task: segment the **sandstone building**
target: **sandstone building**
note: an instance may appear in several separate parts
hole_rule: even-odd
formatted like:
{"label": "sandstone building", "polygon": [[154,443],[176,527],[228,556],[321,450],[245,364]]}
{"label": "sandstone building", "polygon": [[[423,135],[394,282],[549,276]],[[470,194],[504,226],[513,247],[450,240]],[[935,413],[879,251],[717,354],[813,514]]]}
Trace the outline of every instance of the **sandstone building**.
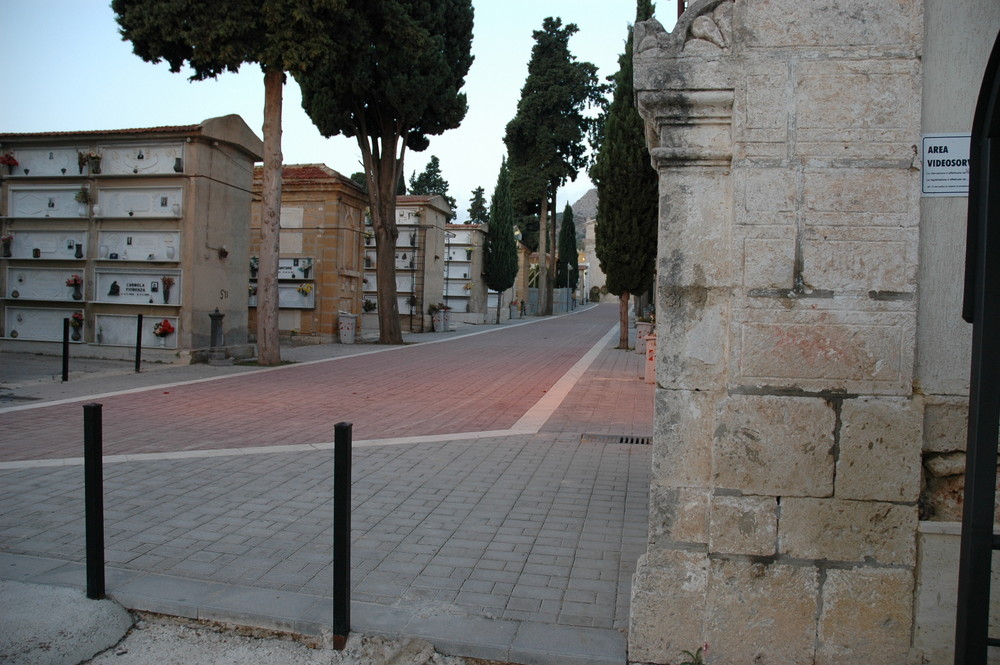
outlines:
{"label": "sandstone building", "polygon": [[0,183],[0,224],[4,241],[0,264],[1,349],[53,353],[59,349],[53,343],[62,339],[62,319],[74,319],[72,338],[92,356],[130,357],[138,334],[149,358],[188,358],[211,344],[211,312],[222,312],[224,342],[235,354],[248,355],[246,267],[249,255],[250,192],[254,162],[260,158],[262,143],[238,116],[231,115],[188,126],[96,131],[0,134],[0,154],[4,159]]}

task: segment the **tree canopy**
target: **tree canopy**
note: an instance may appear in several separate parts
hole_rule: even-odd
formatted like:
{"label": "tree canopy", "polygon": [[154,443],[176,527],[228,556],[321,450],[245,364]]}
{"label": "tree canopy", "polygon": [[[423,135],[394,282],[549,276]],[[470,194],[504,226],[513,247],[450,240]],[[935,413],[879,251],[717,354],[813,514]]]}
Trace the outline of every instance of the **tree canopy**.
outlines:
{"label": "tree canopy", "polygon": [[135,0],[113,0],[111,4],[123,39],[132,42],[134,53],[147,62],[167,61],[172,72],[179,72],[186,62],[192,69],[191,80],[213,78],[225,72],[237,72],[244,63],[258,63],[264,74],[264,159],[257,315],[258,362],[267,366],[280,363],[277,278],[282,159],[280,146],[282,90],[286,72],[303,72],[317,58],[337,45],[331,26],[340,19],[345,0]]}
{"label": "tree canopy", "polygon": [[[394,250],[398,233],[395,216],[395,189],[401,177],[406,148],[421,151],[429,146],[429,137],[459,126],[467,111],[466,97],[460,90],[473,59],[471,52],[473,13],[471,0],[437,0],[428,3],[403,0],[346,0],[341,21],[331,33],[333,44],[308,70],[294,74],[302,89],[302,105],[323,136],[343,135],[356,138],[360,148],[371,201],[371,215],[375,233],[380,343],[402,343],[396,292]],[[418,303],[421,312],[426,304]]]}
{"label": "tree canopy", "polygon": [[500,309],[502,305],[502,292],[514,285],[518,271],[517,243],[514,234],[514,220],[510,184],[510,176],[506,160],[504,159],[499,172],[491,203],[484,271],[485,281],[488,288],[498,292],[497,303],[497,324],[500,319]]}
{"label": "tree canopy", "polygon": [[457,204],[454,198],[448,195],[449,183],[442,177],[439,158],[433,154],[423,172],[418,175],[414,172],[410,179],[410,194],[419,195],[440,195],[447,201],[453,213],[447,219],[454,219]]}
{"label": "tree canopy", "polygon": [[522,90],[515,117],[508,123],[504,140],[509,154],[512,194],[516,215],[538,215],[539,288],[544,313],[551,313],[550,283],[548,271],[549,235],[550,224],[549,217],[558,188],[568,180],[575,180],[578,171],[586,165],[586,146],[584,141],[594,121],[585,115],[586,108],[600,104],[604,87],[598,83],[596,66],[588,62],[578,62],[568,49],[569,38],[579,30],[572,22],[564,27],[560,18],[544,18],[542,29],[532,32],[535,41],[528,67],[528,75]]}
{"label": "tree canopy", "polygon": [[[596,252],[602,271],[606,274],[608,291],[620,297],[621,313],[619,348],[628,348],[627,310],[629,294],[643,294],[652,287],[655,272],[658,212],[658,180],[647,150],[643,121],[634,104],[632,53],[633,49],[632,27],[629,26],[625,52],[619,59],[620,71],[613,77],[614,95],[605,118],[601,146],[590,175],[598,190],[598,205],[596,225]],[[649,0],[638,0],[637,22],[652,17],[653,5]]]}
{"label": "tree canopy", "polygon": [[486,204],[484,188],[480,186],[473,190],[469,207],[467,211],[469,214],[468,224],[483,224],[489,222],[489,210]]}

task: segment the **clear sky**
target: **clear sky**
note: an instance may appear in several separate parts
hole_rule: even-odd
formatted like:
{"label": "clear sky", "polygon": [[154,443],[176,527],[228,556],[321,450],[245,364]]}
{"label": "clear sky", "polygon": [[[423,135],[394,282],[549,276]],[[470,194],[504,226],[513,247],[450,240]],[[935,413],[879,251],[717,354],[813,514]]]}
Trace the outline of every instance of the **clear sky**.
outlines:
{"label": "clear sky", "polygon": [[[108,0],[0,0],[0,24],[4,35],[0,66],[0,79],[4,92],[0,110],[0,132],[33,132],[116,129],[195,124],[207,118],[236,113],[260,136],[263,118],[263,79],[259,66],[247,64],[236,74],[225,74],[214,80],[188,82],[189,72],[171,74],[166,63],[150,64],[131,53],[131,44],[121,40]],[[423,153],[407,152],[405,171],[407,182],[414,171],[421,173],[432,155],[438,155],[450,195],[458,201],[458,221],[464,220],[472,190],[482,185],[489,200],[505,148],[503,142],[505,126],[514,116],[533,44],[532,33],[548,15],[579,25],[579,32],[570,39],[570,52],[580,60],[595,63],[602,78],[614,74],[635,9],[635,0],[474,0],[475,14],[473,49],[475,60],[466,79],[469,111],[461,127],[430,138],[430,148]],[[285,87],[282,148],[285,163],[323,163],[347,176],[360,169],[360,153],[354,139],[322,137],[302,109],[298,86],[291,78]],[[578,199],[592,186],[583,172],[559,192],[558,210]],[[676,15],[676,0],[658,0],[656,16],[669,31]]]}

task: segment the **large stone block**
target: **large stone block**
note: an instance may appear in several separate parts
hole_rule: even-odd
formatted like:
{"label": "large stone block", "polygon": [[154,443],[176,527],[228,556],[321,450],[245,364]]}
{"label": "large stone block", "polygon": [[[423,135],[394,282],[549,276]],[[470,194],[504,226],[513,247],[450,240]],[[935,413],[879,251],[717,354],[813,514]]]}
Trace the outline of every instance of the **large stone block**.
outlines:
{"label": "large stone block", "polygon": [[919,498],[921,471],[921,448],[923,416],[923,403],[921,399],[889,398],[862,398],[843,401],[841,415],[840,442],[835,491],[835,498],[894,502],[915,502]]}
{"label": "large stone block", "polygon": [[667,547],[679,544],[706,547],[708,540],[708,529],[710,489],[670,488],[654,485],[650,487],[649,519],[649,540],[652,547]]}
{"label": "large stone block", "polygon": [[912,390],[913,353],[915,336],[915,316],[910,302],[876,303],[865,296],[854,298],[816,299],[750,299],[753,308],[734,309],[732,347],[734,374],[730,381],[744,385],[762,385],[804,390],[844,392],[850,394],[886,394],[909,395]]}
{"label": "large stone block", "polygon": [[720,401],[718,426],[715,433],[714,468],[714,482],[717,487],[740,490],[744,493],[774,496],[830,496],[833,491],[834,460],[833,455],[835,412],[824,400],[811,398],[744,395],[734,395]]}
{"label": "large stone block", "polygon": [[943,453],[957,451],[962,451],[966,449],[968,433],[968,397],[927,396],[924,412],[923,449],[927,452],[938,452]]}
{"label": "large stone block", "polygon": [[711,466],[711,453],[715,421],[717,396],[704,392],[657,389],[655,394],[654,437],[656,444],[653,449],[651,463],[653,482],[672,487],[706,487],[710,486]]}
{"label": "large stone block", "polygon": [[[806,63],[799,67],[795,93],[797,127],[808,141],[811,129],[829,129],[852,132],[858,129],[912,129],[918,126],[920,95],[919,62],[907,59],[882,59],[863,63],[821,61]],[[869,151],[869,157],[881,157]]]}
{"label": "large stone block", "polygon": [[876,47],[876,53],[887,47],[892,47],[913,50],[919,47],[922,30],[921,22],[922,2],[898,2],[874,3],[869,0],[840,0],[836,3],[805,3],[794,0],[752,0],[738,5],[738,10],[734,15],[734,31],[742,37],[744,45],[754,48],[770,48],[790,46],[813,49],[854,47],[852,53],[863,53],[863,47]]}
{"label": "large stone block", "polygon": [[826,572],[823,588],[815,665],[898,665],[907,662],[911,638],[914,576],[912,570],[861,568],[850,569],[831,569]]}
{"label": "large stone block", "polygon": [[708,582],[708,558],[703,554],[673,550],[651,549],[639,559],[632,584],[629,634],[629,658],[632,662],[655,663],[675,663],[682,650],[691,649],[693,644],[698,644],[704,632],[705,607]]}
{"label": "large stone block", "polygon": [[886,503],[789,497],[782,499],[778,528],[779,553],[802,559],[854,562],[874,561],[880,564],[915,565],[915,536],[917,525],[917,507]]}
{"label": "large stone block", "polygon": [[726,343],[729,325],[729,290],[696,286],[683,287],[667,284],[669,277],[661,272],[658,276],[657,335],[662,342],[657,345],[657,376],[659,387],[677,390],[700,390],[721,389],[725,384],[726,361]]}
{"label": "large stone block", "polygon": [[773,497],[743,496],[715,496],[711,501],[709,528],[709,550],[713,553],[768,556],[776,553],[777,529],[777,500]]}
{"label": "large stone block", "polygon": [[768,565],[741,560],[712,560],[709,582],[707,640],[710,646],[710,663],[809,664],[813,663],[818,607],[818,593],[817,570],[811,566],[792,566],[773,563]]}
{"label": "large stone block", "polygon": [[918,248],[917,229],[855,228],[833,226],[835,227],[811,227],[804,230],[800,238],[802,261],[802,276],[806,284],[813,288],[842,292],[888,291],[898,293],[914,293],[916,289],[916,271]]}

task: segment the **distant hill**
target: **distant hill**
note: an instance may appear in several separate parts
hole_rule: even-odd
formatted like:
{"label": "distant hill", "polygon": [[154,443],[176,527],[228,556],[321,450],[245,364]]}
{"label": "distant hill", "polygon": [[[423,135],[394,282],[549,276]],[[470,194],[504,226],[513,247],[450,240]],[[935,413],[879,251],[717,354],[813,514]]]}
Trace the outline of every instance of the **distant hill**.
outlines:
{"label": "distant hill", "polygon": [[597,212],[598,196],[596,188],[592,188],[574,203],[571,204],[575,221],[578,225],[583,223],[588,219],[596,217]]}

